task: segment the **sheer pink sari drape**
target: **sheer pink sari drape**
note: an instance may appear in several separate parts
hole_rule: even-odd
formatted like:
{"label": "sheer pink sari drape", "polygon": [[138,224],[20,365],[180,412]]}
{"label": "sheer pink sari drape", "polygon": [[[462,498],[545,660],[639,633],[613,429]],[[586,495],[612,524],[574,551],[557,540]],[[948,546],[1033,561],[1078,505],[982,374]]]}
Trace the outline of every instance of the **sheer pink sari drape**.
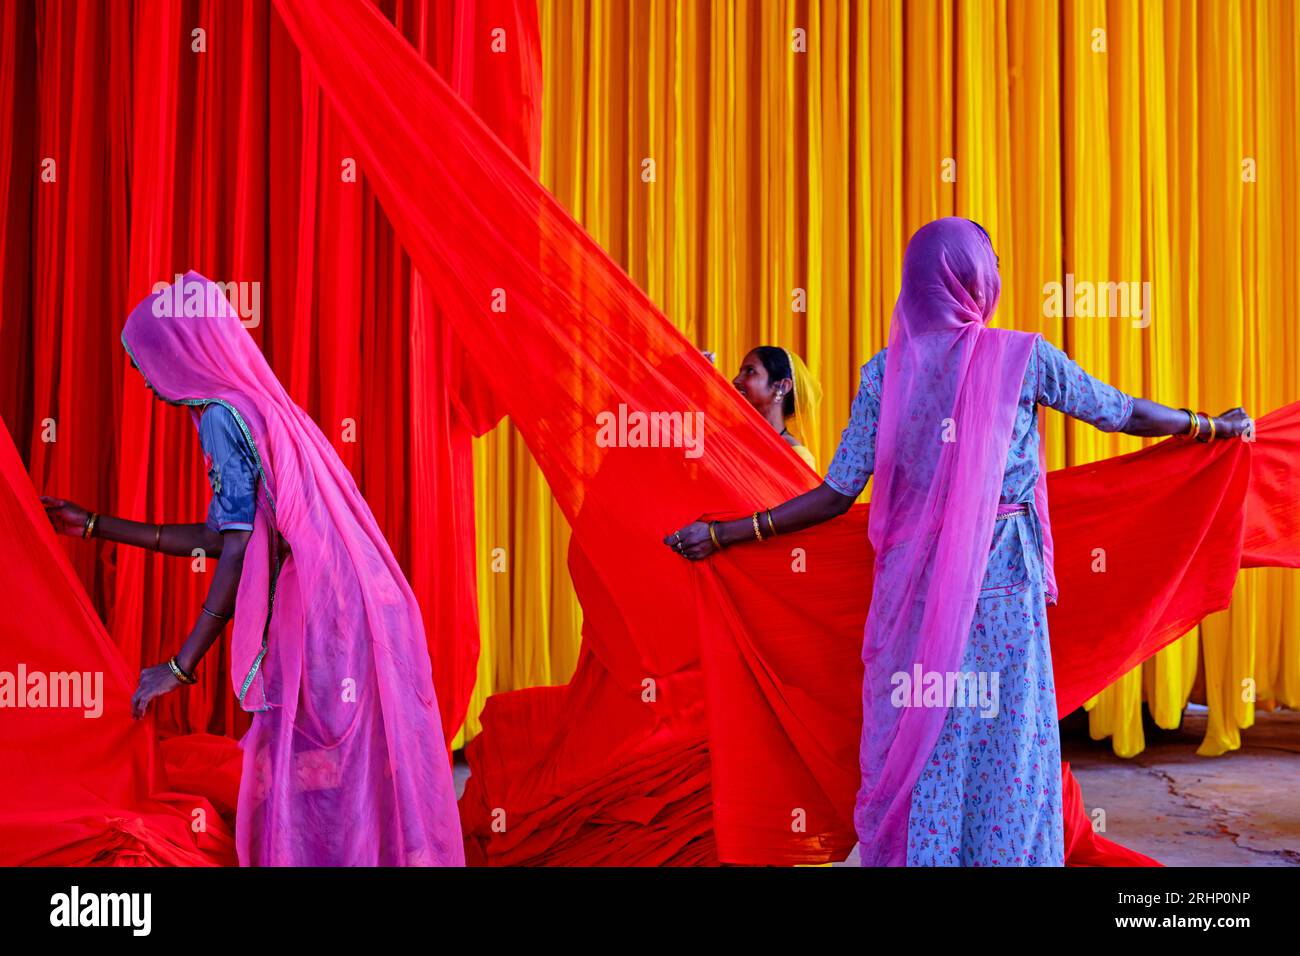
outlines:
{"label": "sheer pink sari drape", "polygon": [[[959,669],[986,566],[1020,392],[1036,335],[988,327],[1001,295],[996,256],[984,231],[969,219],[944,218],[925,225],[914,234],[905,253],[901,290],[892,319],[878,429],[869,536],[876,555],[873,594],[864,634],[863,729],[860,754],[861,784],[854,813],[863,865],[904,865],[912,789],[945,721],[945,707],[895,707],[891,677],[897,672],[952,673]],[[1046,542],[1050,541],[1042,467],[1035,498]],[[1049,592],[1056,590],[1048,571]]]}
{"label": "sheer pink sari drape", "polygon": [[462,865],[463,844],[421,615],[413,594],[349,471],[311,418],[290,399],[217,286],[191,271],[177,285],[144,299],[131,313],[121,339],[151,387],[165,400],[198,410],[215,401],[231,409],[258,461],[260,480],[255,526],[244,560],[232,633],[232,683],[244,709],[256,714],[243,741],[244,764],[238,804],[237,845],[243,865]]}

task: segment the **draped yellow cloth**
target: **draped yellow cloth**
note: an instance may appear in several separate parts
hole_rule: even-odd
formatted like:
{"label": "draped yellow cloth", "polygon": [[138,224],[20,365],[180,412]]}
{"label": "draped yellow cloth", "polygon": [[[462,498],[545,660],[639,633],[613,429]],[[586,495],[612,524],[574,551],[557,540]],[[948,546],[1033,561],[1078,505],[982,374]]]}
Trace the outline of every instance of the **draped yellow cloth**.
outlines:
{"label": "draped yellow cloth", "polygon": [[[844,0],[539,0],[545,73],[542,180],[667,313],[729,376],[752,346],[772,343],[798,351],[825,388],[817,445],[823,467],[835,448],[864,361],[885,343],[906,237],[930,218],[956,214],[979,220],[994,238],[1005,282],[999,324],[1042,332],[1094,374],[1135,395],[1217,413],[1239,404],[1257,415],[1300,396],[1296,302],[1285,283],[1300,272],[1300,12],[1292,0],[1182,2],[950,0],[906,3]],[[476,446],[483,649],[478,690],[463,736],[478,732],[477,712],[488,693],[568,679],[576,660],[582,618],[564,567],[567,529],[525,448],[506,424]],[[1174,727],[1190,698],[1210,705],[1203,755],[1236,749],[1257,707],[1300,706],[1300,576],[1286,570],[1243,572],[1233,605],[1090,701],[1091,733],[1125,757],[1141,752],[1143,701],[1159,726]],[[1049,468],[1138,449],[1141,439],[1102,433],[1051,414],[1046,437]]]}

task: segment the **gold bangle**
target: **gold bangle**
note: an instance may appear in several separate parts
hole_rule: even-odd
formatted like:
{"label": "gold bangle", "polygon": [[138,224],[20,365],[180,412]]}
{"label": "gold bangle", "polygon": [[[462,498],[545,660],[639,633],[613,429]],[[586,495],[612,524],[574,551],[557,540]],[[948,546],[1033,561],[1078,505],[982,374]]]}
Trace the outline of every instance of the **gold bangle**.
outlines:
{"label": "gold bangle", "polygon": [[[1203,443],[1207,443],[1213,439],[1213,420],[1207,413],[1199,412],[1198,415],[1198,432],[1196,436],[1196,441]],[[1209,432],[1209,437],[1205,438],[1200,438],[1199,421],[1199,415],[1204,414],[1207,420]]]}
{"label": "gold bangle", "polygon": [[1184,412],[1188,416],[1189,424],[1187,428],[1182,434],[1188,437],[1194,437],[1199,429],[1199,423],[1193,412],[1188,408],[1178,409]]}
{"label": "gold bangle", "polygon": [[772,514],[772,510],[769,508],[766,513],[769,529],[769,536],[775,536],[776,534]]}
{"label": "gold bangle", "polygon": [[758,513],[757,511],[753,513],[752,518],[753,529],[757,539],[760,542],[764,540],[760,528],[758,518]]}
{"label": "gold bangle", "polygon": [[98,517],[99,517],[97,513],[92,513],[88,519],[84,530],[83,531],[83,538],[90,539],[94,534],[94,530]]}
{"label": "gold bangle", "polygon": [[181,683],[186,684],[195,684],[196,678],[192,675],[187,673],[180,667],[174,655],[167,662],[168,667]]}
{"label": "gold bangle", "polygon": [[162,523],[156,526],[155,542],[154,540],[153,550],[156,552],[160,550],[160,544],[161,534],[163,527]]}
{"label": "gold bangle", "polygon": [[710,537],[715,548],[720,551],[722,547],[716,533],[716,521],[711,521],[709,524],[709,531]]}

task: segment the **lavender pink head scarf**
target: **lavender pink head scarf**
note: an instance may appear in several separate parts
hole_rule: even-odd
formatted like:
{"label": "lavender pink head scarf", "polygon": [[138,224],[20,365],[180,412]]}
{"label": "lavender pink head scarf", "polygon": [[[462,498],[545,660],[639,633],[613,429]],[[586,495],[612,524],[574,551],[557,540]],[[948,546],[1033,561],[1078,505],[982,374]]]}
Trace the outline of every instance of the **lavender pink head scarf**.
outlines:
{"label": "lavender pink head scarf", "polygon": [[[463,863],[463,846],[420,610],[408,583],[351,475],[312,419],[290,399],[217,285],[190,271],[178,283],[141,301],[128,318],[121,339],[150,386],[165,401],[191,406],[196,424],[204,406],[219,402],[231,412],[254,454],[260,474],[258,506],[240,580],[231,640],[232,682],[243,708],[257,714],[242,744],[245,755],[236,825],[240,863],[271,865],[382,865]],[[290,549],[287,558],[278,544],[281,535]]]}
{"label": "lavender pink head scarf", "polygon": [[[916,231],[905,252],[901,290],[892,318],[878,428],[869,534],[876,556],[873,596],[864,635],[864,722],[860,758],[862,780],[855,812],[863,865],[902,865],[906,862],[907,830],[912,790],[942,728],[947,707],[897,707],[892,699],[894,673],[948,674],[959,670],[986,566],[1021,387],[1036,335],[988,327],[1001,295],[997,259],[985,230],[967,219],[943,217]],[[1044,478],[1041,467],[1036,501],[1044,530],[1044,567],[1051,569]]]}

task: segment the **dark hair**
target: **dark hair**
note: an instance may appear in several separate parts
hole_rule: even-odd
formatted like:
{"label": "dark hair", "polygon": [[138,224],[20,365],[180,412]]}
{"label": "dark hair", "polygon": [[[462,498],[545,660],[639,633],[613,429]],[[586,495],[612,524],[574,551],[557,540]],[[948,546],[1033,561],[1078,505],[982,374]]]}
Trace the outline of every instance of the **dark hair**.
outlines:
{"label": "dark hair", "polygon": [[[793,371],[790,359],[783,348],[765,345],[757,347],[753,350],[767,371],[770,383],[788,378],[793,380]],[[783,397],[783,415],[788,418],[795,414],[795,400],[792,387]]]}

